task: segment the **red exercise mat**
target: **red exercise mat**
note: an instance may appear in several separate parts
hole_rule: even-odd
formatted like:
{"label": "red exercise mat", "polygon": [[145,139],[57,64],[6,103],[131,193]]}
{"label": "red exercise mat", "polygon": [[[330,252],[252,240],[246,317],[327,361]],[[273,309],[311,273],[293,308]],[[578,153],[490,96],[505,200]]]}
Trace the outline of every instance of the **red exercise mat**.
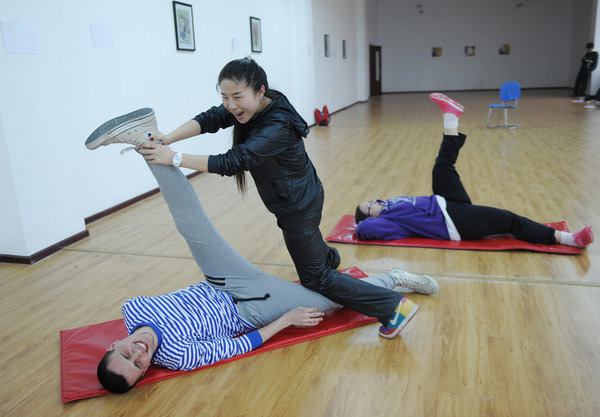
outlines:
{"label": "red exercise mat", "polygon": [[[383,241],[384,240],[362,240],[358,239],[354,232],[356,227],[354,216],[345,214],[326,238],[327,241],[332,242],[367,245],[418,247],[449,249],[476,250],[502,251],[507,250],[528,250],[542,252],[568,254],[579,254],[583,251],[578,248],[560,244],[549,245],[530,243],[507,236],[497,236],[474,240],[466,241],[461,241],[439,240],[435,239],[418,237]],[[544,224],[560,231],[569,231],[565,221]]]}
{"label": "red exercise mat", "polygon": [[[60,330],[61,364],[61,396],[62,402],[67,402],[111,393],[102,388],[96,376],[97,365],[111,343],[127,336],[126,328],[122,319],[110,321],[69,330]],[[324,336],[370,323],[375,322],[375,318],[365,316],[349,309],[343,308],[325,319],[317,326],[310,328],[288,328],[278,333],[257,349],[242,355],[236,356],[211,365],[198,368],[191,371],[175,371],[155,366],[151,366],[136,387],[142,386],[189,372],[194,372],[202,369],[237,360],[249,356]],[[368,276],[357,268],[353,267],[341,271],[358,278],[363,278]]]}

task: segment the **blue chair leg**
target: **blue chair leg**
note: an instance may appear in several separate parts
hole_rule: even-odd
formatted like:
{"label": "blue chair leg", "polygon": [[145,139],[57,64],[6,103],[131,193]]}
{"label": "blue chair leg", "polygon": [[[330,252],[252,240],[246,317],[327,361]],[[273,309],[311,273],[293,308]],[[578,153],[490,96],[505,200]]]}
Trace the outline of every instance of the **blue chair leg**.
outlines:
{"label": "blue chair leg", "polygon": [[519,128],[517,120],[517,115],[516,108],[513,108],[513,110],[514,124],[507,127],[510,129],[515,129]]}

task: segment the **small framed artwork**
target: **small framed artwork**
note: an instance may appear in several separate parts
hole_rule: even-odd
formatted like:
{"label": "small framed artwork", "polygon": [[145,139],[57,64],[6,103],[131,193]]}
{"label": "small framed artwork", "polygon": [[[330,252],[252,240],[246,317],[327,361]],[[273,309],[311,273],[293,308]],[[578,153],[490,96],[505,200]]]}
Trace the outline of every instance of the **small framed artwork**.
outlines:
{"label": "small framed artwork", "polygon": [[347,41],[345,39],[342,41],[342,45],[343,59],[347,59]]}
{"label": "small framed artwork", "polygon": [[195,41],[193,20],[192,5],[173,1],[173,5],[174,21],[176,37],[177,50],[195,51]]}
{"label": "small framed artwork", "polygon": [[499,49],[499,54],[502,55],[506,55],[510,54],[510,44],[503,44]]}
{"label": "small framed artwork", "polygon": [[469,46],[465,46],[464,51],[465,56],[475,56],[475,46],[471,46],[473,45]]}
{"label": "small framed artwork", "polygon": [[262,44],[261,23],[261,19],[254,17],[250,17],[250,21],[251,43],[251,52],[262,52]]}
{"label": "small framed artwork", "polygon": [[330,39],[328,34],[325,34],[324,37],[324,56],[326,57],[330,57],[331,53],[330,46]]}
{"label": "small framed artwork", "polygon": [[442,55],[442,47],[432,47],[432,57],[441,57]]}

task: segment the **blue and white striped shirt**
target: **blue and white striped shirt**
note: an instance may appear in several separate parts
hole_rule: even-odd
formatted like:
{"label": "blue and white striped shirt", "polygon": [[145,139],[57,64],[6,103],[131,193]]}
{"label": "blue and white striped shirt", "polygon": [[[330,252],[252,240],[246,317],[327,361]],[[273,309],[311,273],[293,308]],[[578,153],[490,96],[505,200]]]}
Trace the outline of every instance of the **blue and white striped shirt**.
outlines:
{"label": "blue and white striped shirt", "polygon": [[202,281],[201,283],[167,294],[155,297],[137,297],[127,301],[122,307],[122,312],[129,335],[138,327],[149,324],[159,335],[159,344],[151,363],[175,370],[189,370],[251,351],[263,343],[258,331],[240,316],[229,293],[217,290]]}

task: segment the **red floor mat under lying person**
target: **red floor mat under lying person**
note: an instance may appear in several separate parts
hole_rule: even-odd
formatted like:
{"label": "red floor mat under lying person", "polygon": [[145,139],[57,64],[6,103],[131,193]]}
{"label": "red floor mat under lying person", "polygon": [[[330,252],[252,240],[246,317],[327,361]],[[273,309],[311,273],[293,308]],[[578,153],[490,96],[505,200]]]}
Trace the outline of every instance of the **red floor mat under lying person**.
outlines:
{"label": "red floor mat under lying person", "polygon": [[[566,254],[579,254],[583,251],[578,248],[560,244],[549,245],[530,243],[507,236],[497,236],[468,241],[460,241],[440,240],[420,237],[400,239],[386,241],[376,240],[359,240],[355,234],[355,230],[356,226],[354,216],[345,214],[326,238],[327,241],[331,242],[366,245],[394,246],[417,247],[449,249],[478,250],[500,251],[509,250],[528,250],[542,252]],[[569,231],[565,221],[544,224],[561,231]]]}
{"label": "red floor mat under lying person", "polygon": [[[125,325],[122,319],[110,321],[69,330],[60,330],[61,366],[61,396],[62,402],[66,402],[103,395],[110,393],[102,388],[96,376],[97,364],[106,352],[106,347],[116,340],[122,339],[127,336]],[[247,353],[208,366],[197,368],[191,371],[176,371],[155,366],[151,366],[135,388],[162,380],[174,377],[184,373],[196,371],[241,359],[253,355],[324,336],[370,323],[375,322],[375,318],[365,316],[349,309],[344,308],[323,320],[317,327],[307,328],[287,328],[277,334],[257,349]],[[368,276],[356,267],[341,271],[358,278],[362,278]]]}

